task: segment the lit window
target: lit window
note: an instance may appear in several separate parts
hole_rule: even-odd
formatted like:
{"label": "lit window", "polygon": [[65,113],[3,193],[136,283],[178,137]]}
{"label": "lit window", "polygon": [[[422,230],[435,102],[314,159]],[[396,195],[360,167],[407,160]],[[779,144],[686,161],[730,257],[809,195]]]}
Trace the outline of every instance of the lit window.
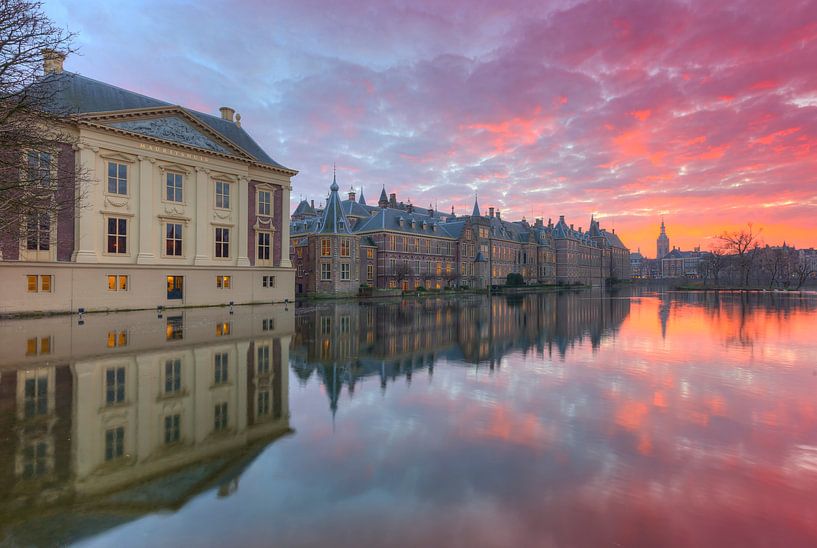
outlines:
{"label": "lit window", "polygon": [[374,258],[374,249],[369,248],[368,250],[367,248],[367,258],[371,259]]}
{"label": "lit window", "polygon": [[179,173],[169,172],[166,175],[166,200],[173,202],[183,202],[183,175]]}
{"label": "lit window", "polygon": [[127,254],[127,218],[108,217],[107,222],[107,252],[115,254]]}
{"label": "lit window", "polygon": [[166,242],[165,253],[168,256],[182,256],[182,225],[177,223],[167,223],[165,226],[165,244]]}
{"label": "lit window", "polygon": [[231,288],[231,276],[216,276],[216,287],[220,289],[227,289]]}
{"label": "lit window", "polygon": [[127,346],[128,340],[128,335],[126,330],[121,331],[117,331],[109,331],[107,335],[107,347],[111,348]]}
{"label": "lit window", "polygon": [[128,275],[107,275],[108,291],[128,291]]}
{"label": "lit window", "polygon": [[222,322],[216,324],[216,336],[225,336],[230,334],[231,330],[231,322]]}
{"label": "lit window", "polygon": [[321,256],[331,256],[331,240],[327,238],[325,238],[321,240]]}
{"label": "lit window", "polygon": [[328,281],[326,280],[331,280],[331,264],[329,263],[321,263],[321,280]]}
{"label": "lit window", "polygon": [[372,280],[374,276],[374,265],[368,263],[367,268],[367,278],[368,280]]}
{"label": "lit window", "polygon": [[229,258],[230,229],[228,228],[217,227],[215,230],[215,256],[219,258]]}
{"label": "lit window", "polygon": [[271,216],[271,192],[267,191],[259,191],[258,196],[257,205],[258,203],[257,211],[258,215]]}
{"label": "lit window", "polygon": [[216,202],[215,207],[222,209],[230,209],[230,184],[226,182],[220,181],[216,181]]}
{"label": "lit window", "polygon": [[112,194],[127,195],[127,165],[125,164],[114,162],[108,162],[108,193]]}
{"label": "lit window", "polygon": [[166,340],[183,340],[183,316],[173,316],[167,318],[166,327]]}
{"label": "lit window", "polygon": [[114,460],[120,458],[124,455],[124,427],[119,427],[106,430],[105,441],[105,460],[108,461]]}

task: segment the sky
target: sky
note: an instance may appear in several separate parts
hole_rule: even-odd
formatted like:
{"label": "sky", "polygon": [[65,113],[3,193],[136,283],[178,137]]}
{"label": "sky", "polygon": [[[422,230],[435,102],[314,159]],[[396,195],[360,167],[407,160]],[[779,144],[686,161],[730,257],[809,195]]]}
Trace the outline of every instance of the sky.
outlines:
{"label": "sky", "polygon": [[460,214],[470,212],[476,194],[483,210],[493,205],[507,220],[566,217],[567,222],[587,229],[592,214],[618,233],[629,247],[652,258],[662,215],[672,246],[710,248],[717,234],[753,223],[767,243],[817,247],[817,2],[791,0],[714,2],[706,0],[669,1],[415,0],[408,2],[373,0],[300,1],[46,0],[45,11],[56,22],[74,32],[79,53],[68,58],[65,69],[214,115],[220,106],[232,106],[242,115],[242,125],[277,162],[300,171],[293,180],[292,207],[301,198],[325,200],[335,162],[340,189],[362,188],[368,202],[375,203],[382,187],[405,202]]}

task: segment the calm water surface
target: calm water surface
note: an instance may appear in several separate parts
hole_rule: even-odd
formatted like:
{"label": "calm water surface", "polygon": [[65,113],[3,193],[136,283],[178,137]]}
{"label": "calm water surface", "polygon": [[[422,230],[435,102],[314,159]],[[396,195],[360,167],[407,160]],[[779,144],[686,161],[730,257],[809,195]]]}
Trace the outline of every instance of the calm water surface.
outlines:
{"label": "calm water surface", "polygon": [[279,546],[801,546],[817,544],[817,296],[661,293],[635,291],[609,294],[595,292],[381,302],[253,307],[100,315],[0,322],[0,541],[11,545],[168,546],[190,545]]}

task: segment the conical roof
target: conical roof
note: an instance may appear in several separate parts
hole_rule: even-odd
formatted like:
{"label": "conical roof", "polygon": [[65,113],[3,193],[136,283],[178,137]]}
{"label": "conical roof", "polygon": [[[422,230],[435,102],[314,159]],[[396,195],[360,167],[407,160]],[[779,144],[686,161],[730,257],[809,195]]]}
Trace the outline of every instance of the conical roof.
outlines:
{"label": "conical roof", "polygon": [[336,181],[336,177],[333,174],[333,181],[330,187],[330,192],[317,232],[325,234],[351,234],[349,223],[343,211],[341,201],[338,192],[339,187]]}

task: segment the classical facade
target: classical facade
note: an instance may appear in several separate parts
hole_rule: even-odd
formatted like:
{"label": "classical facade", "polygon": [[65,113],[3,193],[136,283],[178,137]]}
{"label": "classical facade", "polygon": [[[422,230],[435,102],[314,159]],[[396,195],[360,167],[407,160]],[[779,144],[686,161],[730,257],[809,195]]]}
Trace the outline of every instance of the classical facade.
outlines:
{"label": "classical facade", "polygon": [[629,279],[630,266],[629,251],[614,231],[603,230],[596,219],[591,219],[589,230],[568,225],[562,215],[556,223],[537,219],[532,225],[525,220],[511,221],[502,219],[500,211],[491,206],[484,216],[476,199],[471,215],[459,216],[398,201],[395,193],[388,195],[384,187],[376,206],[367,205],[363,196],[350,189],[346,200],[340,198],[337,181],[333,180],[325,205],[302,200],[292,215],[290,252],[296,271],[296,294],[354,294],[361,285],[389,289],[413,290],[422,287],[429,289],[458,286],[477,287],[505,284],[509,274],[519,274],[526,283],[603,285],[612,279]]}
{"label": "classical facade", "polygon": [[54,177],[66,188],[54,188],[56,194],[81,196],[77,206],[48,219],[21,214],[19,233],[6,236],[0,244],[0,313],[124,309],[271,302],[293,299],[294,273],[288,254],[290,180],[297,172],[274,161],[243,129],[234,110],[223,106],[220,116],[212,116],[62,70],[62,57],[51,58],[42,85],[54,85],[54,103],[74,113],[69,126],[61,129],[72,136],[76,145],[57,144],[50,151],[26,151],[41,170],[83,174],[82,178]]}

